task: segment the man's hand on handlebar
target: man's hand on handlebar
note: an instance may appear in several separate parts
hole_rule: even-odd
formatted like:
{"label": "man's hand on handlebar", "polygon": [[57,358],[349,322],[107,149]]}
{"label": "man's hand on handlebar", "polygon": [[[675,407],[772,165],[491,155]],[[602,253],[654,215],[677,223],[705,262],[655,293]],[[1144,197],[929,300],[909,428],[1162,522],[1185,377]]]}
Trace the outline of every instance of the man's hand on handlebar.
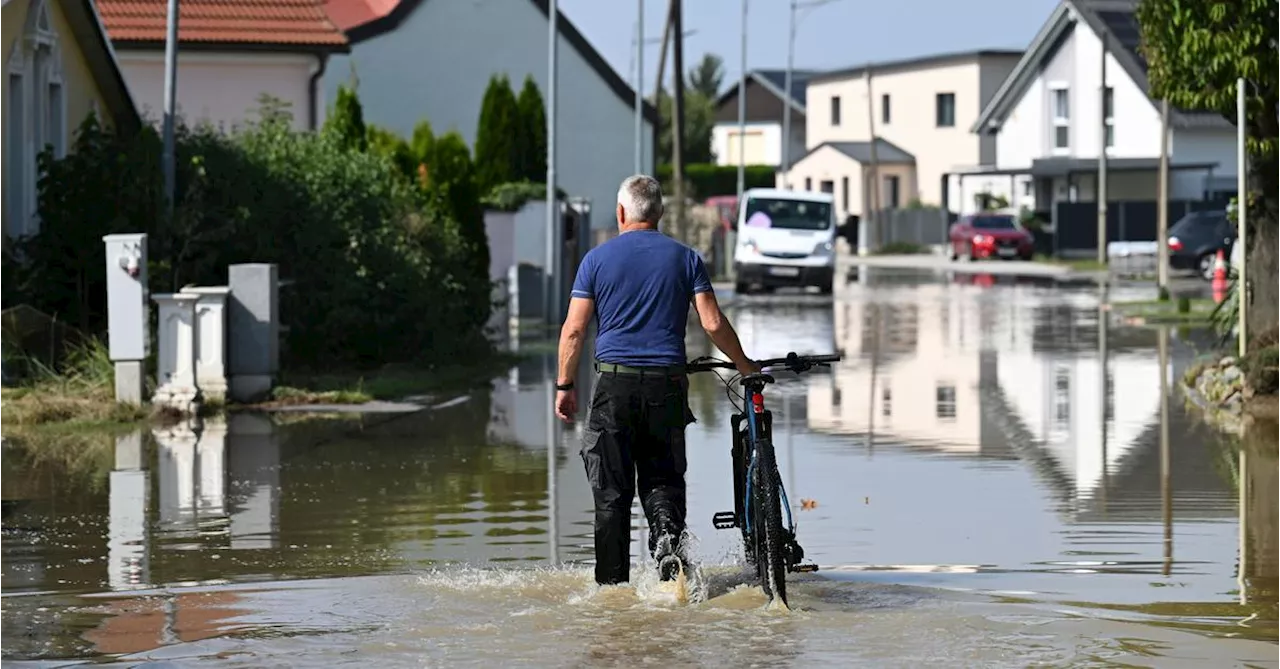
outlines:
{"label": "man's hand on handlebar", "polygon": [[736,363],[735,367],[738,373],[744,377],[761,372],[761,366],[749,359],[745,359]]}

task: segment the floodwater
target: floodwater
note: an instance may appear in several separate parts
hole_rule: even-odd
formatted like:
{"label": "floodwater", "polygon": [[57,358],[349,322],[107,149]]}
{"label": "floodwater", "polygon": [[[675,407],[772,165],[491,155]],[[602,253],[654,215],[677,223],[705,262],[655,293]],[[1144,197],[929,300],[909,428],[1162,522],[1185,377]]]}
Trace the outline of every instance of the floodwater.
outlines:
{"label": "floodwater", "polygon": [[[1212,337],[1191,331],[1124,328],[1101,319],[1097,288],[865,272],[828,298],[787,295],[740,299],[730,313],[750,354],[843,351],[847,359],[831,370],[783,380],[769,396],[780,464],[802,545],[821,571],[791,578],[792,612],[770,612],[742,566],[735,533],[711,528],[712,513],[731,508],[727,425],[732,409],[715,377],[695,377],[690,402],[699,421],[689,427],[689,520],[701,566],[688,604],[675,603],[642,558],[643,518],[636,506],[633,585],[597,590],[591,580],[591,501],[578,453],[577,430],[550,420],[552,360],[536,355],[487,387],[422,413],[318,418],[245,414],[150,434],[84,435],[6,446],[3,463],[3,660],[14,666],[69,666],[82,663],[230,666],[866,666],[911,667],[1144,666],[1177,667],[1277,666],[1277,469],[1274,425],[1261,444],[1221,436],[1189,417],[1173,384]],[[700,334],[690,339],[690,356],[711,351]]]}

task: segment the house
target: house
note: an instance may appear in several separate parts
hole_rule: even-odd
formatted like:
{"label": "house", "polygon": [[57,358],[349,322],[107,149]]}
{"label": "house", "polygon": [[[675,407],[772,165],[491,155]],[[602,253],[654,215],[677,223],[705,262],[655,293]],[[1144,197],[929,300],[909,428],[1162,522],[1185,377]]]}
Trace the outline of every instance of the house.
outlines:
{"label": "house", "polygon": [[[1054,10],[1011,73],[969,128],[983,138],[998,138],[995,163],[972,172],[1004,175],[1016,185],[1011,205],[1046,211],[1058,202],[1082,202],[1096,199],[1099,149],[1105,139],[1108,162],[1108,200],[1156,200],[1161,121],[1159,103],[1148,95],[1147,64],[1138,49],[1140,34],[1134,15],[1137,0],[1063,0]],[[1200,200],[1233,193],[1236,167],[1234,126],[1217,113],[1170,109],[1170,200]],[[1104,50],[1107,85],[1105,112],[1100,98]]]}
{"label": "house", "polygon": [[[255,119],[264,94],[282,101],[292,114],[295,129],[313,129],[322,124],[326,105],[318,81],[331,54],[347,51],[346,39],[324,12],[321,0],[210,0],[179,3],[176,113],[189,124],[207,122],[226,129]],[[143,115],[155,124],[162,121],[164,107],[167,0],[96,0],[104,24],[116,50],[125,78]]]}
{"label": "house", "polygon": [[[408,137],[419,122],[428,120],[437,134],[457,130],[470,145],[475,139],[481,103],[491,76],[505,73],[517,90],[530,75],[548,98],[548,0],[504,0],[500,2],[457,2],[450,0],[329,0],[325,7],[350,40],[350,55],[335,57],[322,78],[326,95],[333,96],[340,85],[356,84],[366,121]],[[556,157],[556,184],[571,196],[590,199],[594,229],[615,226],[613,213],[619,184],[635,170],[635,93],[561,12],[558,16],[558,77]],[[656,109],[644,103],[643,114],[646,170],[652,171]]]}
{"label": "house", "polygon": [[[983,50],[935,55],[824,73],[807,79],[806,152],[779,181],[786,187],[811,189],[815,186],[836,194],[837,210],[860,216],[866,207],[864,182],[870,173],[873,133],[876,138],[874,159],[880,166],[880,208],[901,208],[913,201],[936,205],[964,213],[977,208],[976,200],[948,187],[949,174],[957,167],[994,162],[997,138],[972,134],[967,129],[1016,64],[1021,51]],[[1008,187],[1007,179],[994,179],[981,186],[995,194]]]}
{"label": "house", "polygon": [[739,165],[739,144],[738,101],[739,91],[745,90],[745,164],[780,166],[784,163],[783,138],[784,105],[791,105],[789,161],[794,161],[805,153],[806,81],[817,72],[802,70],[792,70],[790,91],[786,93],[786,70],[753,70],[741,81],[736,83],[716,100],[712,142],[712,147],[718,166]]}
{"label": "house", "polygon": [[37,154],[47,146],[59,157],[68,152],[75,128],[93,112],[103,123],[126,131],[140,126],[139,116],[91,0],[3,0],[3,66],[7,76],[2,108],[4,130],[3,149],[3,208],[5,237],[32,235],[40,230],[37,214]]}

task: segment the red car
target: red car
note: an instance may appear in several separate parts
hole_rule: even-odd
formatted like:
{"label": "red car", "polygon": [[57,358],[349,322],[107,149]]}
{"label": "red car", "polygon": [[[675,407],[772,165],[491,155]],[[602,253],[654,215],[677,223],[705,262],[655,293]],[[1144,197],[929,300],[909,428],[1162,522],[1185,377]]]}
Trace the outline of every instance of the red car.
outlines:
{"label": "red car", "polygon": [[1034,238],[1031,232],[1022,227],[1012,215],[985,213],[962,217],[951,226],[949,234],[949,256],[952,260],[961,259],[969,260],[987,258],[994,258],[1031,260],[1034,249]]}

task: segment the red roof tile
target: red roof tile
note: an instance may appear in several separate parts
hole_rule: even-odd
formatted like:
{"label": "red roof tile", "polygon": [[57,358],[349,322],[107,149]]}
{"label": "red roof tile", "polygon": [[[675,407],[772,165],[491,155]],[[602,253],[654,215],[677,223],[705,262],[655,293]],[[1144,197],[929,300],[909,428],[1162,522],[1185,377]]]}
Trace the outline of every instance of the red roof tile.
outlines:
{"label": "red roof tile", "polygon": [[[180,0],[179,41],[197,43],[240,44],[257,46],[344,47],[348,44],[346,37],[329,18],[324,9],[324,0]],[[113,42],[163,42],[166,36],[167,0],[97,0],[98,11]]]}
{"label": "red roof tile", "polygon": [[352,28],[386,16],[392,12],[400,4],[402,0],[327,0],[324,4],[325,9],[332,21],[341,29],[346,31]]}

